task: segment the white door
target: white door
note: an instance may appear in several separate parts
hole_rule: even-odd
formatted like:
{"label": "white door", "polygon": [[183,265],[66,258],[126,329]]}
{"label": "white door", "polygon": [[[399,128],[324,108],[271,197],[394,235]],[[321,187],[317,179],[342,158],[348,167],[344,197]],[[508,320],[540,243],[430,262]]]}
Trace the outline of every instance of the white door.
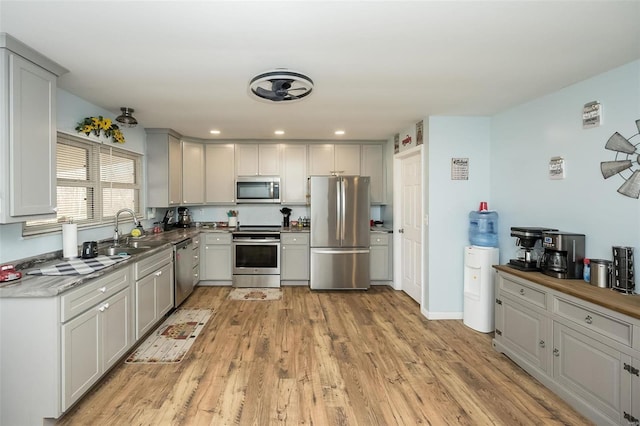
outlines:
{"label": "white door", "polygon": [[422,300],[422,264],[421,260],[422,238],[422,213],[421,156],[419,150],[411,155],[401,160],[401,222],[400,226],[401,250],[401,289],[420,304]]}

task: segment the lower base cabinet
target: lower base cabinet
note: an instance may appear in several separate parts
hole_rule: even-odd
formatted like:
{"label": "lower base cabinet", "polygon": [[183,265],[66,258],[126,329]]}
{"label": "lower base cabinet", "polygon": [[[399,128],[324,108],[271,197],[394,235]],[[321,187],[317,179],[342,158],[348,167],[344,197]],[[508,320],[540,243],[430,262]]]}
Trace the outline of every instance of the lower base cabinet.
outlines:
{"label": "lower base cabinet", "polygon": [[135,266],[135,321],[136,339],[140,339],[157,324],[162,317],[173,308],[174,300],[172,250],[170,249],[138,262]]}
{"label": "lower base cabinet", "polygon": [[204,244],[200,243],[200,280],[222,281],[230,283],[232,279],[232,235],[229,233],[209,233],[202,236]]}
{"label": "lower base cabinet", "polygon": [[640,340],[640,321],[614,311],[500,271],[496,282],[495,329],[494,348],[510,357],[519,365],[568,402],[578,411],[598,425],[640,425]]}
{"label": "lower base cabinet", "polygon": [[131,302],[131,292],[129,286],[98,305],[68,322],[62,326],[63,368],[64,385],[62,406],[63,410],[67,409],[89,389],[116,361],[122,357],[131,346],[132,338],[130,330],[131,320],[130,310]]}
{"label": "lower base cabinet", "polygon": [[281,233],[281,281],[295,281],[308,283],[310,279],[310,233]]}
{"label": "lower base cabinet", "polygon": [[393,280],[392,273],[392,240],[389,233],[375,232],[370,233],[370,277],[371,281],[379,281],[390,282]]}

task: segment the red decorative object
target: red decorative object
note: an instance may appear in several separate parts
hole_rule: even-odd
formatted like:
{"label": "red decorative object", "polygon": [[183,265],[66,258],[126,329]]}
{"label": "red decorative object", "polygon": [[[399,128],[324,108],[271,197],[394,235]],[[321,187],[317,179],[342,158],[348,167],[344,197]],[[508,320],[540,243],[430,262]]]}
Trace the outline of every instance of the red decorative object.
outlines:
{"label": "red decorative object", "polygon": [[411,136],[409,135],[407,135],[402,141],[402,145],[404,146],[410,144],[411,144],[412,140]]}

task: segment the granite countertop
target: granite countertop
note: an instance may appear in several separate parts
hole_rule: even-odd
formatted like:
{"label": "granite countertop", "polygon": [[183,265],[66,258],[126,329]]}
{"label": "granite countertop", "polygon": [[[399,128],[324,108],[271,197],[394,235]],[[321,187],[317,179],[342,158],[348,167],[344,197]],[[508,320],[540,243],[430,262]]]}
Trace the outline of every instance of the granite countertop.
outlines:
{"label": "granite countertop", "polygon": [[[14,263],[17,269],[24,274],[21,279],[0,284],[0,298],[25,298],[54,297],[64,292],[81,285],[89,281],[119,269],[171,247],[174,243],[201,233],[198,228],[177,229],[156,234],[149,234],[136,240],[154,243],[153,247],[141,253],[132,255],[127,259],[90,274],[58,276],[27,275],[28,270],[50,266],[63,261],[61,251],[45,254]],[[109,241],[104,243],[108,245]]]}
{"label": "granite countertop", "polygon": [[549,288],[578,298],[640,320],[640,295],[636,294],[626,295],[609,288],[601,288],[591,285],[583,280],[563,279],[559,279],[548,276],[538,272],[521,271],[510,267],[506,265],[494,265],[493,267],[499,271],[504,272]]}

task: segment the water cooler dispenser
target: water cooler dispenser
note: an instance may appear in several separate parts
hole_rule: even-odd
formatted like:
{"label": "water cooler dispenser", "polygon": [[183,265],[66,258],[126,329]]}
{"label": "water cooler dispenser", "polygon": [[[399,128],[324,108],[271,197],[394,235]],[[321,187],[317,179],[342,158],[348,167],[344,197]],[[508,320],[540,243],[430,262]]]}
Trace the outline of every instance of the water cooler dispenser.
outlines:
{"label": "water cooler dispenser", "polygon": [[470,246],[466,246],[464,254],[464,302],[463,323],[467,326],[480,332],[487,333],[494,331],[494,280],[495,272],[491,266],[499,263],[499,249],[494,247]]}

